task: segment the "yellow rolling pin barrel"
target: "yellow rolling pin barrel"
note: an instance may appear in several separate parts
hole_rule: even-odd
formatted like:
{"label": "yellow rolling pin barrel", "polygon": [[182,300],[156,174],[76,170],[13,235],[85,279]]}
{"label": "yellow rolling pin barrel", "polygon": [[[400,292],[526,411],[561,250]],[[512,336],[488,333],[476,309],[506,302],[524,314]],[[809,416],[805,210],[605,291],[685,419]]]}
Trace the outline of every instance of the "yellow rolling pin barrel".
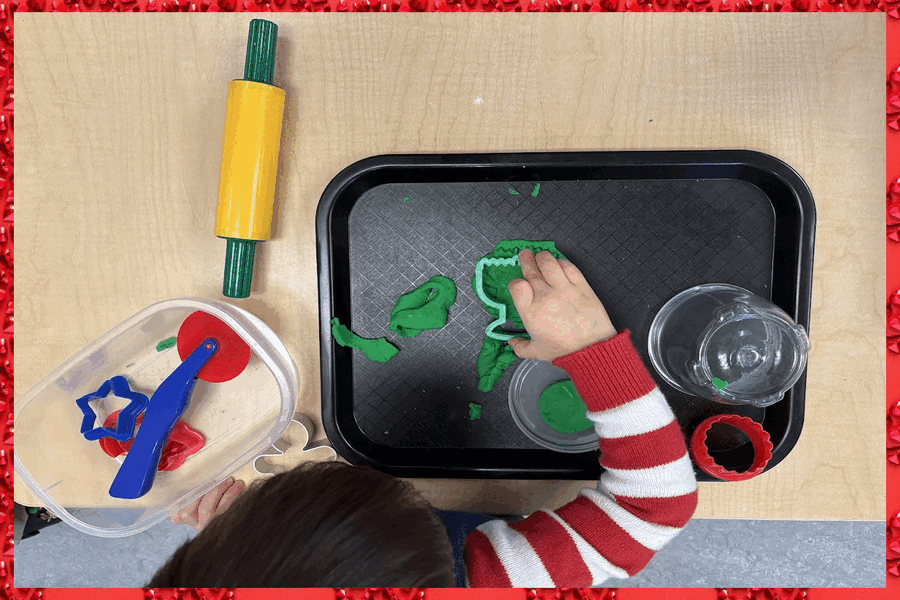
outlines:
{"label": "yellow rolling pin barrel", "polygon": [[256,243],[270,239],[285,95],[284,90],[272,85],[276,53],[277,25],[269,21],[256,19],[250,22],[244,79],[229,82],[215,229],[216,236],[227,239],[223,295],[232,298],[245,298],[250,295]]}

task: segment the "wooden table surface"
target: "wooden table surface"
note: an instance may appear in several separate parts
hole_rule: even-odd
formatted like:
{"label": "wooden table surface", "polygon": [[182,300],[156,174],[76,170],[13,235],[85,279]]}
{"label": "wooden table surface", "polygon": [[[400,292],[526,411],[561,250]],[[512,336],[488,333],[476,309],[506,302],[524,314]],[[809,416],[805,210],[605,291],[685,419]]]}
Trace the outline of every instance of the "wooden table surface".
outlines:
{"label": "wooden table surface", "polygon": [[[713,15],[315,15],[271,14],[280,27],[276,83],[288,92],[273,239],[258,250],[258,280],[251,298],[234,302],[263,318],[287,345],[302,374],[301,408],[321,426],[314,212],[324,187],[342,168],[362,158],[383,153],[654,149],[750,149],[769,153],[791,164],[809,183],[818,211],[806,417],[799,443],[780,466],[746,483],[701,483],[698,518],[882,520],[885,513],[884,397],[884,19],[883,14]],[[188,296],[220,298],[224,242],[212,235],[227,81],[241,77],[249,15],[16,14],[16,386],[20,396],[80,348],[142,308],[163,299]],[[500,512],[528,511],[568,501],[585,482],[415,480],[415,484],[436,506]],[[15,431],[18,447],[38,442],[28,431]],[[34,502],[17,479],[16,500]]]}

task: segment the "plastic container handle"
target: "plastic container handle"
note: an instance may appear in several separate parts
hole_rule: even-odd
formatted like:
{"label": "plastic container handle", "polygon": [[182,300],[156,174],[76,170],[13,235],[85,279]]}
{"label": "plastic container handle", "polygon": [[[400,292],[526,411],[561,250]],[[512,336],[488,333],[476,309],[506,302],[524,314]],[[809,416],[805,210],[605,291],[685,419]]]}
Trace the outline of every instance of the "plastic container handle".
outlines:
{"label": "plastic container handle", "polygon": [[211,337],[199,345],[169,377],[165,379],[150,399],[142,423],[131,448],[124,460],[109,490],[110,496],[123,499],[136,499],[147,493],[153,484],[163,449],[174,426],[189,404],[197,374],[218,349],[218,345]]}

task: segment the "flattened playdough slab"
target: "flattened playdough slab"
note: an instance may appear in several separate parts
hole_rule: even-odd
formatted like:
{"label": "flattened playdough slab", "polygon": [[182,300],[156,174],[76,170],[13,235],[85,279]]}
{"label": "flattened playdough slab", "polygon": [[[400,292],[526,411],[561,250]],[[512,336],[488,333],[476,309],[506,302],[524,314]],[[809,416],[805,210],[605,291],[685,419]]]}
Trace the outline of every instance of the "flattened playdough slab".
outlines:
{"label": "flattened playdough slab", "polygon": [[446,325],[450,306],[455,302],[457,291],[454,282],[445,276],[437,275],[421,286],[399,297],[391,312],[389,328],[403,337],[413,337],[425,330],[432,329],[441,329]]}
{"label": "flattened playdough slab", "polygon": [[389,342],[384,338],[374,339],[369,339],[363,338],[352,332],[345,326],[341,324],[337,317],[331,320],[332,328],[332,333],[335,340],[339,345],[353,348],[361,350],[368,359],[377,362],[386,363],[398,353],[399,349]]}
{"label": "flattened playdough slab", "polygon": [[539,411],[542,418],[551,428],[562,433],[576,433],[592,427],[593,423],[585,417],[586,407],[570,380],[563,380],[548,386],[541,395],[539,401]]}

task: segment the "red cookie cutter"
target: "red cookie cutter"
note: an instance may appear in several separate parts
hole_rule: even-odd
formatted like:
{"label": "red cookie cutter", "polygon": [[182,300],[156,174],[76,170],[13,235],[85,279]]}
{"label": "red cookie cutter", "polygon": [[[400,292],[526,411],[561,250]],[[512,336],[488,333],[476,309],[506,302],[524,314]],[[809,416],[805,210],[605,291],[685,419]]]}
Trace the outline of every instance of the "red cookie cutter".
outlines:
{"label": "red cookie cutter", "polygon": [[[199,451],[205,443],[204,436],[180,420],[175,425],[162,453],[159,464],[158,471],[171,471],[180,467],[187,457]],[[114,458],[128,452],[133,442],[133,438],[123,442],[108,437],[99,439],[100,446],[106,454]],[[109,427],[115,424],[120,411],[116,411],[108,416],[104,426]],[[135,424],[141,424],[143,414],[137,416]]]}
{"label": "red cookie cutter", "polygon": [[[703,421],[692,434],[690,445],[691,453],[697,466],[708,474],[725,481],[740,481],[749,479],[761,474],[772,457],[773,445],[769,435],[760,424],[747,417],[731,414],[723,414],[711,417]],[[754,450],[754,459],[750,469],[741,472],[730,470],[717,463],[710,453],[706,443],[707,435],[714,424],[723,424],[737,428],[749,438]]]}

